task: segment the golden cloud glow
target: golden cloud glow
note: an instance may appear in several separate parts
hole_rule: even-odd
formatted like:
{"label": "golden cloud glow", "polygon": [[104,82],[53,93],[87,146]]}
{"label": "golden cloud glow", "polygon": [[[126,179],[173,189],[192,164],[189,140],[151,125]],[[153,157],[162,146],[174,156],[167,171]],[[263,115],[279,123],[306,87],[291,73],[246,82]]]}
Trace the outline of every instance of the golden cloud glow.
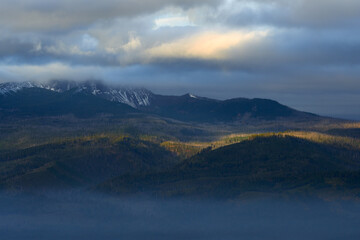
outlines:
{"label": "golden cloud glow", "polygon": [[206,32],[178,40],[169,43],[165,43],[147,50],[147,57],[156,57],[165,58],[169,57],[174,58],[189,58],[212,59],[226,59],[228,52],[233,48],[242,46],[253,41],[261,39],[267,36],[268,32],[264,31],[245,32],[239,31],[233,31],[224,33],[214,32]]}

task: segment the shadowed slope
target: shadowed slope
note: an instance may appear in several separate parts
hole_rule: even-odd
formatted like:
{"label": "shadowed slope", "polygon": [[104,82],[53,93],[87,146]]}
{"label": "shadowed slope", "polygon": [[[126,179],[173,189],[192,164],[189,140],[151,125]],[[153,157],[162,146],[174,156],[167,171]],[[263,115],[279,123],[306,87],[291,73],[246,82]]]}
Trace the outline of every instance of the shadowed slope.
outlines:
{"label": "shadowed slope", "polygon": [[141,108],[144,111],[155,113],[161,116],[172,118],[184,121],[207,122],[221,122],[244,121],[251,119],[262,120],[273,120],[281,118],[296,119],[301,120],[318,118],[316,115],[308,113],[297,111],[272,100],[264,99],[255,99],[237,98],[223,101],[200,97],[197,97],[190,94],[180,96],[169,96],[153,95],[151,101],[151,105]]}
{"label": "shadowed slope", "polygon": [[0,96],[0,116],[6,117],[11,116],[25,117],[26,116],[56,116],[70,114],[83,118],[90,117],[103,113],[121,116],[127,113],[137,112],[136,110],[125,104],[116,102],[112,102],[89,94],[76,92],[71,90],[63,93],[56,92],[40,88],[25,88],[20,91],[4,96]]}
{"label": "shadowed slope", "polygon": [[104,181],[109,178],[117,176],[125,173],[167,168],[174,165],[178,159],[175,156],[158,145],[144,141],[128,138],[116,140],[112,140],[108,138],[96,138],[94,139],[81,139],[50,144],[43,145],[22,150],[6,153],[0,155],[0,186],[6,189],[35,189],[50,188],[54,189],[67,187],[84,186],[89,186]]}
{"label": "shadowed slope", "polygon": [[292,137],[274,137],[260,137],[214,150],[206,150],[179,164],[171,170],[155,173],[122,176],[106,182],[97,188],[102,191],[123,194],[146,193],[168,196],[208,196],[224,198],[235,198],[249,193],[308,194],[346,193],[349,191],[356,195],[360,192],[360,156],[358,151],[339,149],[332,146],[323,145]]}

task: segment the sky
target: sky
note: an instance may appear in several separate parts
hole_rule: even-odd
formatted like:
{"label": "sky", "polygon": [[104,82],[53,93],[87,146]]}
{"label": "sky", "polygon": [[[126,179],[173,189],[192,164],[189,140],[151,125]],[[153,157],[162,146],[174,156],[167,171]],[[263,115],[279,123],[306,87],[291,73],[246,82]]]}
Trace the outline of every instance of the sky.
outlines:
{"label": "sky", "polygon": [[80,80],[96,79],[118,84],[147,87],[156,93],[180,95],[189,92],[197,95],[222,99],[238,97],[250,97],[270,98],[298,109],[331,116],[360,119],[360,0],[354,0],[185,0],[1,0],[0,17],[0,82],[17,81],[45,81],[55,79]]}

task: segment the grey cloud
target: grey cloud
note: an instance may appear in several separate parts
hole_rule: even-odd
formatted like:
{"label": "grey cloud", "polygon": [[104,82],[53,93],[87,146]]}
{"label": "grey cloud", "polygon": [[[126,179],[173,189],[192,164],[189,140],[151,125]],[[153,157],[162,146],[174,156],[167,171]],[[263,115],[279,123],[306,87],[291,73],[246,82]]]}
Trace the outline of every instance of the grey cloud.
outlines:
{"label": "grey cloud", "polygon": [[343,27],[347,25],[356,26],[359,20],[360,4],[359,0],[345,0],[341,1],[335,0],[301,0],[297,1],[277,0],[235,0],[231,1],[211,0],[200,0],[196,1],[188,0],[153,0],[149,1],[137,0],[106,0],[102,1],[88,0],[66,0],[60,1],[50,0],[46,1],[40,0],[3,0],[0,9],[0,26],[21,31],[53,31],[53,32],[87,28],[97,22],[105,22],[118,18],[132,18],[146,14],[151,14],[170,6],[180,7],[185,10],[192,10],[200,6],[199,10],[193,11],[193,19],[197,20],[201,19],[210,24],[231,24],[239,26],[256,25],[268,25],[302,27]]}
{"label": "grey cloud", "polygon": [[[315,29],[303,27],[294,29],[272,28],[269,35],[263,39],[232,48],[228,51],[226,60],[192,59],[185,59],[176,56],[170,57],[156,57],[145,61],[142,51],[160,44],[173,41],[201,31],[201,27],[165,28],[154,31],[152,27],[155,15],[137,16],[140,14],[158,10],[169,5],[176,5],[185,8],[189,8],[203,4],[219,4],[219,1],[204,0],[193,3],[193,1],[164,1],[160,0],[150,1],[126,1],[107,0],[103,2],[90,2],[82,0],[71,3],[67,0],[63,1],[21,0],[16,5],[12,1],[4,0],[0,12],[0,24],[10,27],[18,22],[22,24],[29,24],[29,30],[35,30],[39,27],[47,29],[55,24],[63,25],[72,28],[78,24],[86,24],[86,29],[59,33],[11,32],[6,33],[11,37],[1,39],[0,54],[1,59],[12,59],[21,63],[54,62],[58,61],[76,65],[122,66],[126,65],[147,64],[162,66],[166,68],[171,67],[186,70],[199,69],[219,69],[249,71],[286,71],[287,68],[312,66],[343,65],[360,64],[360,30],[347,25],[341,29]],[[359,1],[345,0],[346,4],[340,4],[336,1],[330,0],[320,0],[316,1],[304,0],[293,2],[281,0],[225,1],[218,9],[220,14],[213,14],[215,21],[226,24],[238,17],[245,21],[261,24],[271,24],[277,21],[282,21],[287,24],[293,23],[296,19],[306,21],[316,21],[316,19],[333,19],[325,22],[329,25],[342,15],[344,19],[339,24],[357,16],[354,12],[360,5]],[[44,17],[48,15],[55,18],[40,22],[44,26],[36,26],[31,17],[27,21],[16,15],[23,13]],[[138,38],[139,43],[138,49],[130,52],[124,51],[124,46],[130,42],[132,36]],[[80,45],[84,36],[90,36],[97,44],[90,47]],[[115,19],[106,22],[105,19],[120,16],[129,18]],[[197,12],[206,15],[206,10],[199,8]],[[35,52],[37,44],[41,44],[41,50]],[[205,29],[213,29],[206,24]],[[336,8],[339,11],[332,15]],[[56,18],[61,15],[61,20]]]}
{"label": "grey cloud", "polygon": [[205,15],[204,21],[208,21],[212,24],[219,24],[217,23],[228,24],[237,26],[262,25],[269,25],[285,27],[325,28],[343,28],[349,26],[355,28],[360,20],[360,2],[356,0],[346,0],[342,1],[334,0],[301,0],[297,1],[279,0],[235,0],[229,2],[227,7],[216,9],[209,15]]}
{"label": "grey cloud", "polygon": [[[145,1],[141,0],[70,1],[20,0],[16,1],[2,0],[0,10],[0,81],[14,80],[64,78],[79,79],[96,78],[116,82],[145,86],[159,93],[180,94],[188,92],[216,98],[243,97],[268,97],[301,109],[326,114],[330,113],[331,107],[326,108],[327,104],[332,104],[334,113],[344,114],[344,104],[348,105],[347,113],[358,113],[360,98],[358,94],[360,90],[360,31],[358,25],[360,21],[360,0],[300,0],[296,1],[280,0],[244,0],[230,1],[202,0],[198,1],[162,0]],[[266,36],[231,47],[224,51],[224,58],[217,59],[204,57],[176,55],[154,56],[148,59],[144,54],[147,49],[189,38],[185,45],[192,42],[192,36],[205,32],[215,32],[219,35],[239,31],[251,32],[260,30],[269,31]],[[188,15],[195,26],[154,28],[154,19],[175,13],[173,10],[163,10],[169,6],[177,6],[176,14]]]}
{"label": "grey cloud", "polygon": [[6,57],[10,56],[23,55],[27,53],[30,53],[34,48],[34,44],[27,42],[22,42],[18,39],[0,39],[0,57]]}
{"label": "grey cloud", "polygon": [[353,37],[356,33],[360,34],[360,30],[350,31],[319,32],[315,30],[296,30],[292,31],[275,31],[266,38],[261,41],[252,43],[250,45],[236,51],[236,49],[232,51],[232,62],[255,68],[255,70],[261,70],[262,68],[275,69],[291,68],[314,67],[341,65],[355,65],[360,64],[360,38]]}
{"label": "grey cloud", "polygon": [[221,60],[211,59],[168,57],[160,57],[152,59],[151,63],[165,68],[178,69],[189,71],[200,69],[211,69],[221,71],[239,71],[257,73],[273,73],[280,72],[285,73],[293,71],[305,71],[308,69],[322,69],[346,66],[349,67],[355,67],[360,65],[360,38],[355,36],[360,36],[360,30],[348,31],[337,31],[319,32],[315,30],[302,30],[282,31],[275,30],[266,37],[246,43],[240,46],[236,46],[228,50],[226,59]]}
{"label": "grey cloud", "polygon": [[171,6],[180,7],[185,9],[196,6],[207,4],[211,5],[218,4],[220,0],[200,0],[196,1],[188,0],[153,0],[149,1],[137,0],[105,0],[101,1],[93,0],[64,0],[60,1],[54,0],[21,0],[17,1],[9,0],[4,0],[1,2],[0,15],[0,26],[21,31],[65,31],[63,30],[87,27],[99,21],[105,21],[120,18],[135,17],[139,15],[153,13],[158,11],[166,7]]}
{"label": "grey cloud", "polygon": [[103,79],[110,82],[125,85],[142,86],[161,94],[173,94],[180,95],[189,92],[201,96],[223,99],[238,97],[245,97],[252,98],[256,97],[273,99],[297,109],[327,115],[349,117],[360,117],[359,107],[360,97],[358,93],[360,89],[360,82],[357,78],[360,74],[360,67],[350,67],[316,68],[287,69],[287,71],[277,71],[265,73],[234,70],[231,71],[205,68],[199,69],[184,70],[183,66],[178,68],[164,68],[164,66],[136,65],[120,67],[73,66],[67,65],[52,64],[41,67],[37,66],[20,66],[14,67],[0,66],[0,81],[19,80],[17,81],[32,80],[67,79],[77,80],[94,79]]}
{"label": "grey cloud", "polygon": [[[181,56],[174,56],[154,57],[145,61],[143,55],[145,50],[153,45],[159,39],[165,42],[179,37],[178,33],[172,33],[167,31],[148,34],[139,32],[138,36],[141,42],[138,50],[127,52],[121,47],[127,45],[130,38],[127,32],[114,37],[113,43],[109,43],[111,36],[106,37],[106,33],[100,32],[95,33],[107,40],[99,39],[99,46],[93,49],[84,49],[79,42],[85,33],[81,33],[67,38],[53,39],[41,42],[41,50],[36,50],[38,42],[21,42],[15,39],[1,40],[0,59],[15,58],[18,63],[54,62],[58,61],[74,65],[94,65],[106,67],[111,66],[142,65],[153,65],[161,68],[188,71],[212,69],[218,71],[242,71],[263,73],[272,72],[285,72],[295,69],[301,70],[309,68],[324,68],[338,66],[355,66],[360,64],[360,38],[355,36],[360,34],[360,30],[350,31],[335,31],[322,33],[312,30],[274,31],[264,38],[231,48],[227,51],[225,59],[182,58]],[[105,49],[110,46],[119,48],[116,52],[109,52]],[[180,35],[186,35],[186,31]]]}

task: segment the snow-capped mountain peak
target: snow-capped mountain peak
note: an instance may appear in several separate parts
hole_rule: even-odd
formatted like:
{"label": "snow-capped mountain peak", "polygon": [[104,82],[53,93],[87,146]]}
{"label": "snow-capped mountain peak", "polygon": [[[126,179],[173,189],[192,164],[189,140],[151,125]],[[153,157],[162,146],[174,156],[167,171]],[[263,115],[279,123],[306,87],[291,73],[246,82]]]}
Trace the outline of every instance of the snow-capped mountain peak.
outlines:
{"label": "snow-capped mountain peak", "polygon": [[5,95],[14,93],[23,89],[24,88],[29,88],[38,87],[38,85],[34,83],[30,82],[10,82],[6,83],[0,83],[0,95]]}
{"label": "snow-capped mountain peak", "polygon": [[153,94],[152,92],[146,89],[142,88],[120,87],[115,87],[109,86],[97,81],[76,82],[74,81],[63,81],[57,80],[55,81],[51,81],[47,83],[24,82],[20,82],[4,83],[0,84],[0,95],[6,95],[15,93],[25,88],[35,88],[33,87],[41,88],[57,92],[65,92],[71,90],[75,93],[83,92],[106,99],[110,101],[118,102],[126,104],[134,108],[137,108],[150,105]]}

